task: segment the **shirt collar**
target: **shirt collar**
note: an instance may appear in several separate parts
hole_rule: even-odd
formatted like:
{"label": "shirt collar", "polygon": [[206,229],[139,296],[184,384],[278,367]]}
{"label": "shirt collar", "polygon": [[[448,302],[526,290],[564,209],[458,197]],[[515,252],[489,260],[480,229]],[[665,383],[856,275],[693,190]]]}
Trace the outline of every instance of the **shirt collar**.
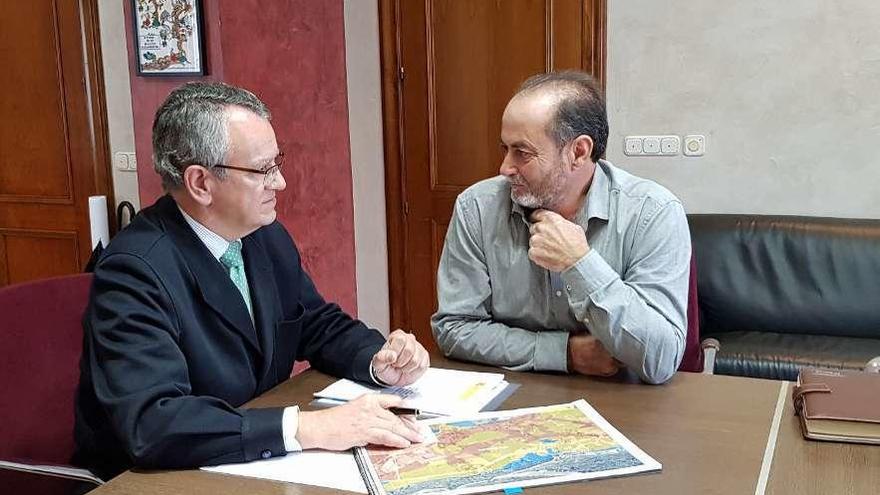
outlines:
{"label": "shirt collar", "polygon": [[[529,225],[530,221],[528,217],[532,211],[531,209],[527,212],[523,206],[517,203],[511,198],[510,199],[512,205],[511,210],[511,215],[517,214],[521,217],[522,221]],[[508,182],[508,191],[510,191],[510,185]]]}
{"label": "shirt collar", "polygon": [[186,222],[190,226],[197,236],[203,243],[218,261],[229,247],[230,242],[218,234],[212,231],[197,221],[189,215],[178,205],[177,206]]}
{"label": "shirt collar", "polygon": [[605,160],[600,159],[596,164],[595,169],[590,187],[587,193],[586,201],[579,211],[576,217],[577,223],[585,223],[589,220],[595,218],[601,219],[606,221],[609,219],[610,201],[610,191],[612,184],[608,175],[607,164]]}
{"label": "shirt collar", "polygon": [[[597,163],[589,190],[587,192],[587,196],[586,200],[578,212],[575,218],[576,223],[585,224],[590,218],[598,218],[606,221],[609,219],[610,201],[610,191],[612,184],[608,174],[608,163],[604,160],[600,159]],[[532,212],[527,212],[526,209],[519,204],[511,200],[512,205],[511,210],[511,214],[515,213],[520,215],[526,223],[529,223],[528,215]]]}

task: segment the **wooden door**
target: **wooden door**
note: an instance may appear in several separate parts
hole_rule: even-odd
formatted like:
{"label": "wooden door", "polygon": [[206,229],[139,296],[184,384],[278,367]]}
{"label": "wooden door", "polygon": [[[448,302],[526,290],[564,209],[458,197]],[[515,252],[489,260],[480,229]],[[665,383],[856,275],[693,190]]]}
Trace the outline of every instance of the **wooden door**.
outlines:
{"label": "wooden door", "polygon": [[91,251],[88,217],[88,196],[110,193],[103,90],[98,47],[96,0],[3,0],[3,14],[0,18],[0,158],[0,286],[39,278],[81,272]]}
{"label": "wooden door", "polygon": [[460,192],[477,181],[497,175],[500,162],[500,118],[506,103],[527,76],[546,71],[572,68],[584,70],[603,80],[605,33],[605,0],[383,0],[380,6],[385,130],[386,181],[392,326],[411,329],[424,345],[435,347],[428,320],[436,308],[436,272],[455,198]]}

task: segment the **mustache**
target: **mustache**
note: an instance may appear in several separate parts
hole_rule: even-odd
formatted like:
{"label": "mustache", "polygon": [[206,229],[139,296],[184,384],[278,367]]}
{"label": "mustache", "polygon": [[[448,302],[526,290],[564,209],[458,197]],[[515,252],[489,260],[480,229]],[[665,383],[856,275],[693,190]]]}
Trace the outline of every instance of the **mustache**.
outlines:
{"label": "mustache", "polygon": [[527,184],[522,180],[521,179],[507,178],[508,181],[511,185],[524,186]]}

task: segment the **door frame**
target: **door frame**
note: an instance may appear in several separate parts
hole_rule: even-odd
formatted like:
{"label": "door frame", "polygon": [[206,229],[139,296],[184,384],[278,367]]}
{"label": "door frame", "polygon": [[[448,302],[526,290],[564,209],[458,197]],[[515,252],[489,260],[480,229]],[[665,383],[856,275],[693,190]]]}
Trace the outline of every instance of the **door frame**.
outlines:
{"label": "door frame", "polygon": [[107,199],[109,232],[112,237],[116,233],[115,194],[113,185],[110,155],[109,130],[103,68],[103,61],[100,42],[100,24],[98,6],[98,0],[80,0],[80,10],[85,51],[84,55],[86,67],[86,90],[90,108],[92,126],[91,130],[92,140],[93,193],[97,195],[105,195]]}
{"label": "door frame", "polygon": [[[399,62],[400,40],[398,29],[400,0],[379,0],[380,55],[385,183],[387,239],[389,275],[390,328],[412,328],[407,320],[409,299],[405,286],[407,242],[406,216],[407,212],[405,184],[405,168],[403,164],[403,137],[402,103],[400,91],[404,74]],[[584,67],[589,67],[604,91],[606,81],[607,27],[607,0],[584,0],[586,5],[584,32],[591,31],[591,36],[584,38],[585,54],[589,54],[589,60],[585,60]]]}

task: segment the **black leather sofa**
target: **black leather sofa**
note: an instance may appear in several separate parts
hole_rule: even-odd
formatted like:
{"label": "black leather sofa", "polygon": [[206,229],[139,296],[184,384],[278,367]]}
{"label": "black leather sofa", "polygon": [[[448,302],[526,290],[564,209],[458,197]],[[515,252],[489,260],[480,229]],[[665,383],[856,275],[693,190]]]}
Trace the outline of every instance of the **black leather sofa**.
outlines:
{"label": "black leather sofa", "polygon": [[799,367],[808,366],[860,369],[871,359],[880,355],[880,220],[865,220],[788,216],[693,214],[688,216],[696,264],[701,338],[715,338],[721,345],[715,356],[715,373],[795,381]]}

